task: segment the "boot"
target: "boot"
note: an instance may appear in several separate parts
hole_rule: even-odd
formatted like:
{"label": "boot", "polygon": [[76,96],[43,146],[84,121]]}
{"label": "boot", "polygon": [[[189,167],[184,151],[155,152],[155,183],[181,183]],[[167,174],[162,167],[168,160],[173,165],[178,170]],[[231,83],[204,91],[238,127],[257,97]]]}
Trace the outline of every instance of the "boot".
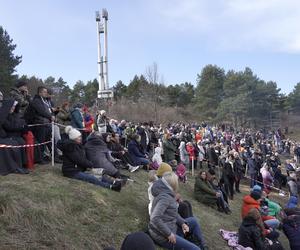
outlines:
{"label": "boot", "polygon": [[120,192],[122,187],[122,185],[120,181],[117,181],[111,185],[110,188],[111,189],[115,191]]}

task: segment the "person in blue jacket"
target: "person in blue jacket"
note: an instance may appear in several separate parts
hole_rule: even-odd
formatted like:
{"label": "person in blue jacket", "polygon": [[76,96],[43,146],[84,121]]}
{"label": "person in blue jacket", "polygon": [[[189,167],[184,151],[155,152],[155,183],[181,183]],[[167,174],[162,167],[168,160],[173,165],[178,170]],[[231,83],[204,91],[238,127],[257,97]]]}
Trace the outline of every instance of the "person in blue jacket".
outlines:
{"label": "person in blue jacket", "polygon": [[141,138],[141,136],[136,134],[132,136],[132,140],[129,142],[128,147],[128,152],[130,155],[135,165],[139,165],[148,166],[150,162],[147,155],[145,154],[144,153],[142,148],[140,144]]}

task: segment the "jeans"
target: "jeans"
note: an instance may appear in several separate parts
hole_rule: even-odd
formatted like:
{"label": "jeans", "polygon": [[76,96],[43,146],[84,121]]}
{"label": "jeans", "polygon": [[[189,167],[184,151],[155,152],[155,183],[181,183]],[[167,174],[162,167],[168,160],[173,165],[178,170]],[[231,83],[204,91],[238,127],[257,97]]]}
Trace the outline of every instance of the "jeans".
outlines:
{"label": "jeans", "polygon": [[148,165],[150,162],[148,159],[140,157],[137,157],[135,161],[136,165]]}
{"label": "jeans", "polygon": [[79,172],[72,176],[73,179],[75,179],[91,183],[105,188],[110,188],[110,187],[113,183],[113,181],[108,178],[104,176],[103,176],[100,178],[98,178],[93,175],[87,173],[81,172]]}
{"label": "jeans", "polygon": [[263,222],[270,228],[275,229],[279,227],[280,223],[281,222],[277,219],[270,219]]}
{"label": "jeans", "polygon": [[183,250],[181,249],[188,250],[200,250],[205,244],[204,239],[201,232],[200,226],[197,221],[195,217],[190,217],[185,219],[194,237],[200,242],[201,242],[201,246],[198,246],[192,243],[185,239],[184,238],[184,234],[180,226],[177,228],[176,237],[176,242],[173,246],[173,244],[169,242],[165,242],[164,244],[161,244],[162,247],[167,249],[178,250]]}

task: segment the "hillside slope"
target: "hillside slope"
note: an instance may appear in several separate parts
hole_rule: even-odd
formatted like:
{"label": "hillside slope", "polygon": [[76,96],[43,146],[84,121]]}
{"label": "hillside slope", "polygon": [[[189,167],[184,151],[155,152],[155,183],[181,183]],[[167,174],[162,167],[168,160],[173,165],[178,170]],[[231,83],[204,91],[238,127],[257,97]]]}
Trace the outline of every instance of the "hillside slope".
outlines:
{"label": "hillside slope", "polygon": [[[39,167],[29,175],[11,175],[0,177],[0,249],[101,249],[106,246],[113,246],[119,248],[123,239],[128,233],[146,229],[148,217],[147,212],[147,173],[142,170],[131,175],[135,182],[129,184],[119,193],[82,182],[62,177],[59,167]],[[243,194],[238,194],[230,206],[234,212],[230,215],[222,214],[193,200],[193,179],[189,177],[188,184],[180,184],[180,192],[183,198],[191,201],[195,215],[199,220],[206,240],[211,250],[226,249],[226,244],[218,234],[219,229],[237,230],[240,223],[240,212],[242,196],[250,191],[247,186],[242,186]],[[281,235],[281,239],[288,250],[287,240]]]}

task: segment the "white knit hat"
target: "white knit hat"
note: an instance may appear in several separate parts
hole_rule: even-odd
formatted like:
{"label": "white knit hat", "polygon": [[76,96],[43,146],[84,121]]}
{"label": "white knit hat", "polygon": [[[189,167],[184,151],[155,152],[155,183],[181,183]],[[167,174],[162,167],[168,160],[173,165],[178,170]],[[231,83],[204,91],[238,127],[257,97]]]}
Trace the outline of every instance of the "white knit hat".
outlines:
{"label": "white knit hat", "polygon": [[65,133],[68,134],[69,138],[72,140],[74,140],[80,137],[81,137],[81,133],[76,129],[71,126],[67,126],[65,129]]}

